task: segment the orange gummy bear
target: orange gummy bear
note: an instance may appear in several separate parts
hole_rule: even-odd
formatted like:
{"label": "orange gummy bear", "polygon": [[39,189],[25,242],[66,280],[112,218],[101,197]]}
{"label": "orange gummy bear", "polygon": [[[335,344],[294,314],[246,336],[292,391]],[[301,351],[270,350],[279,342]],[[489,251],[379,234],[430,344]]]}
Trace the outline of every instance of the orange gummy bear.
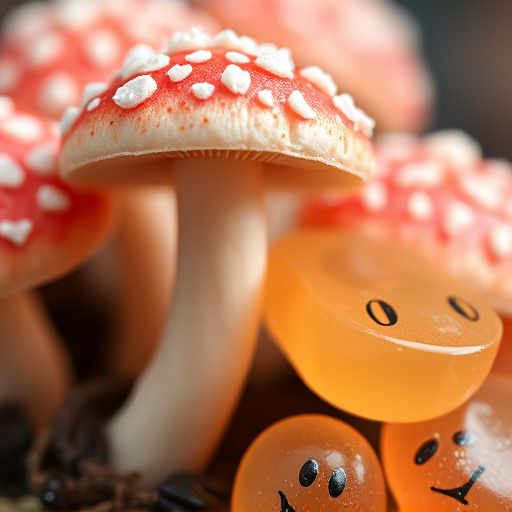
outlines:
{"label": "orange gummy bear", "polygon": [[234,484],[231,508],[232,512],[281,512],[360,511],[373,512],[386,510],[386,496],[384,480],[378,459],[366,439],[356,430],[342,421],[324,415],[299,415],[279,421],[260,434],[247,450],[239,466]]}
{"label": "orange gummy bear", "polygon": [[439,418],[420,423],[406,424],[386,424],[382,430],[381,451],[387,480],[401,511],[423,512],[428,511],[467,511],[482,510],[495,512],[512,510],[512,379],[504,375],[491,375],[472,398],[456,410]]}
{"label": "orange gummy bear", "polygon": [[366,239],[356,234],[329,230],[304,230],[282,238],[270,252],[265,313],[269,331],[306,384],[319,396],[336,407],[361,416],[380,421],[421,421],[442,415],[456,408],[481,385],[489,371],[497,351],[502,332],[500,319],[482,298],[418,255],[395,246]]}

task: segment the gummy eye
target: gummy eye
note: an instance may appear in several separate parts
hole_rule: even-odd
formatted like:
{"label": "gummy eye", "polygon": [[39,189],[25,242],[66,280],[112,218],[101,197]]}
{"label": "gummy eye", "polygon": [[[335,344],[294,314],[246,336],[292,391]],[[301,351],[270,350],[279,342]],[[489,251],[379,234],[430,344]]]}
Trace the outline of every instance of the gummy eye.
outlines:
{"label": "gummy eye", "polygon": [[469,446],[473,445],[476,440],[476,435],[471,432],[467,431],[461,431],[456,433],[453,437],[453,441],[459,446],[463,447],[465,446]]}
{"label": "gummy eye", "polygon": [[396,324],[398,319],[397,314],[393,308],[388,304],[381,300],[371,300],[366,307],[367,312],[372,319],[378,324],[382,326],[391,326]]}
{"label": "gummy eye", "polygon": [[459,314],[471,321],[477,321],[479,318],[479,314],[477,310],[470,304],[464,300],[456,297],[451,296],[447,298],[451,307]]}
{"label": "gummy eye", "polygon": [[306,487],[310,486],[315,480],[318,474],[318,464],[316,460],[310,459],[304,463],[300,470],[299,475],[299,482],[301,486]]}
{"label": "gummy eye", "polygon": [[336,468],[333,472],[330,478],[328,486],[329,495],[333,498],[336,498],[340,496],[344,490],[346,483],[346,475],[345,471],[341,468]]}
{"label": "gummy eye", "polygon": [[432,439],[427,441],[420,447],[415,456],[414,462],[418,465],[421,465],[425,463],[435,454],[437,450],[439,445],[437,441]]}

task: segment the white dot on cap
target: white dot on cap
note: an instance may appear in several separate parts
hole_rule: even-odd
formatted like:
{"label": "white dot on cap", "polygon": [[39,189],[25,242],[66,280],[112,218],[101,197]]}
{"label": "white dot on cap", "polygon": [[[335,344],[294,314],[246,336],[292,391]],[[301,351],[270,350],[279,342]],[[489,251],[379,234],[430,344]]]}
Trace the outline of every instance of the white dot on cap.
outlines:
{"label": "white dot on cap", "polygon": [[433,158],[437,158],[451,166],[461,171],[476,164],[482,157],[482,151],[479,143],[464,132],[459,130],[442,130],[425,137],[425,145],[429,153]]}
{"label": "white dot on cap", "polygon": [[5,154],[0,154],[0,187],[11,188],[18,188],[22,185],[25,180],[25,174],[23,170],[17,162],[12,159],[9,155]]}
{"label": "white dot on cap", "polygon": [[33,223],[28,219],[22,219],[17,221],[4,220],[0,222],[0,236],[10,241],[19,246],[24,245],[33,228]]}
{"label": "white dot on cap", "polygon": [[495,185],[498,185],[485,177],[473,175],[462,175],[459,184],[461,189],[465,195],[479,205],[490,210],[495,210],[500,206],[502,197],[502,191]]}
{"label": "white dot on cap", "polygon": [[89,83],[84,87],[80,104],[83,109],[90,101],[94,98],[105,92],[108,88],[107,84],[97,82],[99,83]]}
{"label": "white dot on cap", "polygon": [[409,214],[413,219],[421,221],[429,220],[433,214],[433,204],[430,196],[426,192],[422,191],[414,191],[410,196],[408,200],[407,206],[407,210]]}
{"label": "white dot on cap", "polygon": [[255,64],[266,71],[279,77],[292,79],[294,78],[293,67],[289,54],[285,51],[279,50],[279,52],[262,54],[255,60]]}
{"label": "white dot on cap", "polygon": [[167,74],[172,82],[179,82],[183,80],[189,76],[193,70],[192,66],[190,64],[182,65],[177,64],[170,68]]}
{"label": "white dot on cap", "polygon": [[269,90],[262,90],[257,93],[258,98],[261,103],[265,106],[273,108],[274,104],[274,100],[272,92]]}
{"label": "white dot on cap", "polygon": [[40,121],[32,116],[21,114],[17,114],[16,116],[1,120],[0,123],[0,130],[4,133],[24,142],[32,142],[42,137],[44,132],[43,127]]}
{"label": "white dot on cap", "polygon": [[230,51],[225,54],[226,59],[235,64],[245,64],[250,62],[250,58],[245,55],[241,53],[232,51]]}
{"label": "white dot on cap", "polygon": [[122,69],[121,75],[123,79],[125,79],[135,74],[152,72],[161,69],[169,64],[170,60],[169,56],[161,53],[158,54],[155,53],[136,59],[131,60],[128,65],[125,64]]}
{"label": "white dot on cap", "polygon": [[215,88],[214,85],[207,83],[197,83],[191,86],[191,90],[195,97],[199,99],[205,100],[212,96]]}
{"label": "white dot on cap", "polygon": [[157,84],[153,78],[149,75],[141,75],[129,81],[117,90],[115,94],[112,98],[115,103],[122,108],[128,109],[133,108],[144,102],[146,100],[157,90]]}
{"label": "white dot on cap", "polygon": [[0,93],[8,93],[12,91],[18,84],[20,80],[21,75],[21,71],[19,63],[10,60],[2,59],[0,62]]}
{"label": "white dot on cap", "polygon": [[199,50],[185,56],[185,60],[188,62],[195,63],[203,63],[208,61],[212,58],[212,54],[210,51],[206,50]]}
{"label": "white dot on cap", "polygon": [[314,119],[317,115],[315,111],[310,107],[304,98],[301,92],[295,89],[288,98],[288,103],[291,109],[305,119]]}
{"label": "white dot on cap", "polygon": [[61,213],[69,210],[71,203],[69,195],[63,191],[51,185],[42,185],[37,191],[37,202],[41,210],[46,212]]}
{"label": "white dot on cap", "polygon": [[91,112],[97,108],[100,104],[101,103],[101,99],[99,98],[94,98],[94,99],[90,101],[86,108],[86,111]]}
{"label": "white dot on cap", "polygon": [[99,68],[108,68],[114,65],[119,60],[121,52],[120,44],[115,34],[109,30],[99,30],[88,36],[84,43],[84,47],[86,55],[90,62],[95,66]]}
{"label": "white dot on cap", "polygon": [[387,205],[388,199],[388,194],[386,186],[381,182],[375,181],[370,183],[363,189],[361,197],[363,204],[367,211],[374,212],[382,211]]}
{"label": "white dot on cap", "polygon": [[394,177],[394,181],[402,187],[419,187],[432,188],[440,186],[442,184],[445,177],[445,172],[444,168],[440,163],[433,161],[428,161],[424,162],[413,162],[405,164],[399,168]]}
{"label": "white dot on cap", "polygon": [[43,84],[38,99],[38,105],[41,110],[51,117],[58,115],[66,108],[71,105],[77,103],[80,96],[79,88],[74,78],[67,73],[59,72],[52,75],[51,74]]}
{"label": "white dot on cap", "polygon": [[223,72],[221,78],[222,84],[226,86],[230,91],[236,94],[245,94],[249,88],[251,83],[251,80],[249,72],[243,70],[235,64],[229,64]]}
{"label": "white dot on cap", "polygon": [[498,258],[504,258],[512,256],[512,226],[505,224],[501,224],[493,228],[489,234],[489,240],[491,249],[494,256]]}
{"label": "white dot on cap", "polygon": [[316,66],[309,66],[299,71],[299,74],[303,76],[321,90],[327,94],[332,97],[336,95],[338,89],[331,76],[327,73],[323,71],[320,67]]}
{"label": "white dot on cap", "polygon": [[41,175],[49,175],[56,174],[57,171],[56,160],[57,149],[55,144],[51,143],[45,143],[47,144],[42,144],[33,149],[25,158],[25,164],[34,172]]}
{"label": "white dot on cap", "polygon": [[448,235],[455,236],[464,231],[473,225],[476,219],[475,211],[466,204],[459,201],[452,204],[447,208],[443,222],[443,228]]}
{"label": "white dot on cap", "polygon": [[37,38],[37,44],[32,44],[27,46],[27,59],[29,66],[36,68],[51,64],[64,54],[65,50],[65,43],[63,37],[57,33],[49,33]]}
{"label": "white dot on cap", "polygon": [[14,112],[14,103],[11,98],[10,98],[6,96],[0,96],[0,119],[6,117],[10,115]]}
{"label": "white dot on cap", "polygon": [[188,32],[175,32],[171,40],[168,45],[167,50],[168,53],[172,53],[183,50],[192,50],[201,49],[207,47],[210,41],[210,37],[201,29],[192,27]]}
{"label": "white dot on cap", "polygon": [[68,134],[76,120],[80,116],[81,112],[80,108],[76,106],[69,106],[64,112],[61,119],[60,123],[60,127],[61,135],[64,136]]}

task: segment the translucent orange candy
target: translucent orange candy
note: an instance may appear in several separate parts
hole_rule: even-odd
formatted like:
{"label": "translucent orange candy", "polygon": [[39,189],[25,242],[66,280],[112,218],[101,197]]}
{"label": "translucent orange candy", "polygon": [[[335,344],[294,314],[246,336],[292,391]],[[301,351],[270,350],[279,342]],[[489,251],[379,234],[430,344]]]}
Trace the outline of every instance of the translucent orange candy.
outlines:
{"label": "translucent orange candy", "polygon": [[303,380],[316,394],[340,409],[375,420],[401,422],[426,420],[449,412],[465,401],[480,385],[488,374],[497,351],[502,331],[500,318],[478,295],[445,274],[435,265],[413,253],[392,245],[368,240],[356,234],[329,230],[304,230],[282,238],[270,253],[265,314],[269,331]]}
{"label": "translucent orange candy", "polygon": [[248,448],[238,469],[234,484],[231,508],[232,512],[317,512],[358,511],[373,512],[386,510],[386,495],[383,475],[377,458],[368,442],[358,431],[341,421],[327,416],[317,415],[299,415],[279,421],[264,431]]}
{"label": "translucent orange candy", "polygon": [[388,483],[401,511],[468,511],[506,512],[512,510],[512,379],[504,375],[491,375],[471,400],[452,412],[439,418],[415,424],[388,424],[383,427],[381,446],[382,456]]}

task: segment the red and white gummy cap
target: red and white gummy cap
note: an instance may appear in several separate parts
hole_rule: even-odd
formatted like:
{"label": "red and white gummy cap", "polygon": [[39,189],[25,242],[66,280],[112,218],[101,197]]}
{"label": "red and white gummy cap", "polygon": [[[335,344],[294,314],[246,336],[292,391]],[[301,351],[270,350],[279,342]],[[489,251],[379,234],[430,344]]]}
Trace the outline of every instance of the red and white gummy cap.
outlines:
{"label": "red and white gummy cap", "polygon": [[377,177],[359,194],[342,197],[331,195],[311,202],[304,209],[302,221],[305,225],[333,226],[360,231],[379,239],[399,244],[419,251],[480,292],[502,313],[512,315],[512,165],[507,162],[483,158],[479,144],[461,131],[448,130],[431,134],[421,139],[413,136],[396,134],[383,136],[377,141]]}
{"label": "red and white gummy cap", "polygon": [[58,130],[55,124],[40,118],[15,111],[12,101],[6,97],[0,96],[0,296],[31,287],[63,274],[82,261],[105,237],[111,226],[113,210],[110,199],[100,194],[73,190],[59,178],[57,168]]}
{"label": "red and white gummy cap", "polygon": [[226,30],[211,38],[198,28],[184,33],[176,32],[163,54],[137,46],[129,53],[121,70],[110,84],[95,84],[85,89],[81,107],[70,108],[64,114],[61,125],[64,137],[61,165],[65,178],[79,182],[109,182],[133,179],[135,166],[140,167],[144,160],[152,163],[138,173],[137,182],[153,179],[169,169],[169,157],[219,155],[260,160],[298,169],[290,179],[292,184],[302,173],[310,183],[336,184],[342,179],[359,183],[373,174],[374,164],[371,138],[374,121],[356,106],[349,94],[339,94],[331,77],[314,65],[296,72],[290,52],[270,44],[258,44],[252,39]]}

